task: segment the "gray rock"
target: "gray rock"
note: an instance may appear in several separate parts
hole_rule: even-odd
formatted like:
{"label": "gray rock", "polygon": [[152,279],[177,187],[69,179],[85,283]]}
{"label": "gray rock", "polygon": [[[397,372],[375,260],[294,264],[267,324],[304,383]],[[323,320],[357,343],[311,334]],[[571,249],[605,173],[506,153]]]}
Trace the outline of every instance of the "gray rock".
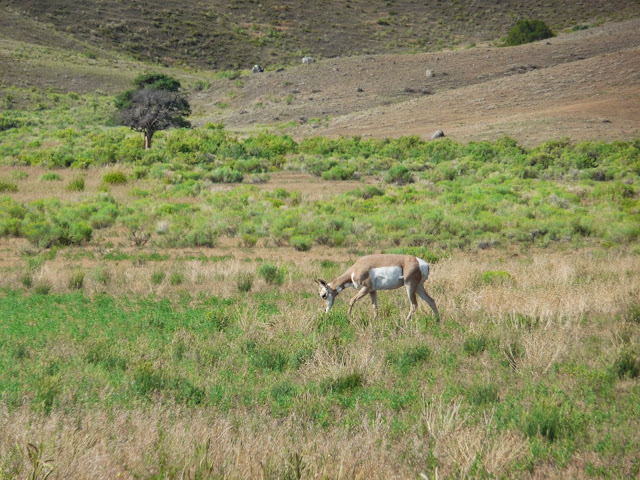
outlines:
{"label": "gray rock", "polygon": [[315,62],[315,59],[311,57],[306,56],[302,58],[302,63],[305,64],[310,64]]}
{"label": "gray rock", "polygon": [[432,135],[431,139],[435,139],[445,137],[445,135],[443,131],[442,130],[438,130]]}
{"label": "gray rock", "polygon": [[264,68],[256,64],[257,65],[254,65],[252,69],[252,73],[260,73],[264,71]]}

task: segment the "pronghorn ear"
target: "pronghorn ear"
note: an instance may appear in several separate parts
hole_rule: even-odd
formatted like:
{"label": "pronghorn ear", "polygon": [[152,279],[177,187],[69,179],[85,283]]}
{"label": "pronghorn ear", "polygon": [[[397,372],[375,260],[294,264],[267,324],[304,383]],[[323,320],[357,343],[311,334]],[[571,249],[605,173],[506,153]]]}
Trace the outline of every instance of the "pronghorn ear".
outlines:
{"label": "pronghorn ear", "polygon": [[317,282],[321,285],[325,287],[327,287],[328,286],[326,282],[324,280],[320,279],[316,279],[316,283]]}

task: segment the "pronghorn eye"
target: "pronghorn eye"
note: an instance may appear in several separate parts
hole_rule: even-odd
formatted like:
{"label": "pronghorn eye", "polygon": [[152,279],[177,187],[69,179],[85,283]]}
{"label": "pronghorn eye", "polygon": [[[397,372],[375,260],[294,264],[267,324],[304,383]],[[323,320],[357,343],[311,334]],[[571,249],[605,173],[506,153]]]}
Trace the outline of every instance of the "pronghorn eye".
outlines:
{"label": "pronghorn eye", "polygon": [[327,297],[327,293],[322,293],[321,296],[323,299]]}

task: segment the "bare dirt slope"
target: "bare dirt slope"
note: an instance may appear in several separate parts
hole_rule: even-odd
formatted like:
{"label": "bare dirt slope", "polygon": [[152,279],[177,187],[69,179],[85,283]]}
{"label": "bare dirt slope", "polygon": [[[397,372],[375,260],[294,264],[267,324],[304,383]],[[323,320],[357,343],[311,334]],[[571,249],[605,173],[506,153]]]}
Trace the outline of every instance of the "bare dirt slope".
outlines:
{"label": "bare dirt slope", "polygon": [[200,122],[220,121],[230,128],[247,131],[260,124],[287,123],[286,130],[298,138],[310,135],[384,137],[414,135],[429,138],[438,128],[457,141],[485,140],[509,136],[528,146],[554,138],[613,140],[640,137],[640,22],[640,18],[567,34],[551,39],[523,46],[507,48],[480,46],[469,49],[428,54],[367,56],[331,59],[278,72],[267,72],[236,80],[223,80],[193,97],[193,103]]}

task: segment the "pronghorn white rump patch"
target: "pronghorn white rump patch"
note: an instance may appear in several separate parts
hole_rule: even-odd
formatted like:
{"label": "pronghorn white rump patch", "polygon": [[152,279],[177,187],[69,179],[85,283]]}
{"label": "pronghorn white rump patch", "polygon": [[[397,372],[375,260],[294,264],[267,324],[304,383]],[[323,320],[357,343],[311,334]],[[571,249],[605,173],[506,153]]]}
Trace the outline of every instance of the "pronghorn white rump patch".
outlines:
{"label": "pronghorn white rump patch", "polygon": [[404,284],[404,281],[402,267],[398,266],[391,266],[389,267],[380,267],[371,269],[369,275],[374,290],[385,290],[398,288]]}
{"label": "pronghorn white rump patch", "polygon": [[416,256],[417,262],[418,260],[420,270],[422,275],[422,279],[423,283],[428,277],[429,273],[429,265],[423,260],[417,257]]}

